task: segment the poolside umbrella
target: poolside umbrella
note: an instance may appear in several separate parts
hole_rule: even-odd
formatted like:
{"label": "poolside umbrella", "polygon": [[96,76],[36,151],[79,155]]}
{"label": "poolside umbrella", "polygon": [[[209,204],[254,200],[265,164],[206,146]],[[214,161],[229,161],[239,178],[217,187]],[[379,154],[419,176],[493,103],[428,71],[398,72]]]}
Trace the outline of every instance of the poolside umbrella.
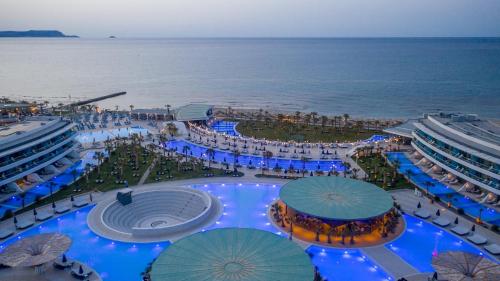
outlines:
{"label": "poolside umbrella", "polygon": [[74,201],[74,197],[75,196],[71,195],[70,200],[72,203]]}
{"label": "poolside umbrella", "polygon": [[65,263],[67,262],[67,258],[65,254],[63,254],[62,258],[62,262]]}
{"label": "poolside umbrella", "polygon": [[33,215],[36,216],[37,216],[38,212],[37,214],[37,211],[35,207],[33,210]]}
{"label": "poolside umbrella", "polygon": [[419,202],[418,201],[417,208],[421,208],[421,203]]}
{"label": "poolside umbrella", "polygon": [[56,207],[56,205],[54,201],[52,203],[52,208],[55,209]]}
{"label": "poolside umbrella", "polygon": [[457,216],[454,221],[454,224],[458,225],[457,224],[459,223],[458,216]]}
{"label": "poolside umbrella", "polygon": [[436,216],[440,216],[440,211],[439,208],[436,212]]}
{"label": "poolside umbrella", "polygon": [[459,251],[448,251],[440,254],[432,258],[432,265],[438,274],[440,280],[459,281],[467,281],[471,280],[490,281],[499,280],[500,274],[500,265],[492,261],[481,256]]}
{"label": "poolside umbrella", "polygon": [[52,261],[68,250],[71,244],[71,240],[69,237],[59,233],[47,233],[33,236],[19,240],[7,247],[0,255],[0,263],[7,266],[14,267],[28,267],[39,266]]}
{"label": "poolside umbrella", "polygon": [[79,268],[78,272],[79,274],[83,274],[84,273],[82,265],[80,265]]}
{"label": "poolside umbrella", "polygon": [[16,215],[15,217],[14,215],[13,220],[14,224],[16,225],[18,222]]}
{"label": "poolside umbrella", "polygon": [[475,225],[472,225],[471,230],[471,232],[475,232]]}

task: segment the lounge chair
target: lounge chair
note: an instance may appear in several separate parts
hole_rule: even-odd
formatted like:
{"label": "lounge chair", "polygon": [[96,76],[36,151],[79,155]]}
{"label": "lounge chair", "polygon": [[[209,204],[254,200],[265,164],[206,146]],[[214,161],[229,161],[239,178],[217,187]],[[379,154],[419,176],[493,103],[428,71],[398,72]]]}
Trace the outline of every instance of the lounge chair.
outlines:
{"label": "lounge chair", "polygon": [[474,234],[471,236],[467,237],[467,241],[468,240],[477,245],[479,245],[486,244],[488,241],[488,239],[478,234]]}
{"label": "lounge chair", "polygon": [[11,230],[4,229],[0,230],[0,240],[6,239],[7,238],[14,234],[14,231],[12,230]]}
{"label": "lounge chair", "polygon": [[443,217],[439,217],[435,219],[432,222],[437,225],[442,227],[446,227],[447,226],[451,223],[450,220],[447,219]]}
{"label": "lounge chair", "polygon": [[39,212],[36,216],[36,220],[39,221],[44,221],[52,217],[53,215],[47,212]]}
{"label": "lounge chair", "polygon": [[499,255],[500,253],[500,246],[497,244],[489,244],[491,245],[484,246],[485,250],[494,255]]}
{"label": "lounge chair", "polygon": [[23,220],[19,220],[16,225],[17,228],[22,230],[30,227],[34,225],[34,221],[27,219],[21,219]]}
{"label": "lounge chair", "polygon": [[431,217],[431,215],[428,211],[420,209],[416,211],[414,211],[414,215],[423,219],[427,219]]}
{"label": "lounge chair", "polygon": [[86,200],[82,199],[76,199],[76,200],[72,202],[74,203],[72,205],[77,208],[80,208],[85,206],[89,204],[88,203]]}
{"label": "lounge chair", "polygon": [[467,235],[469,233],[469,229],[463,226],[456,226],[450,229],[450,230],[456,234],[457,234],[461,236]]}
{"label": "lounge chair", "polygon": [[65,205],[60,205],[62,206],[57,206],[55,210],[56,213],[58,214],[62,214],[69,211],[70,209],[70,207]]}

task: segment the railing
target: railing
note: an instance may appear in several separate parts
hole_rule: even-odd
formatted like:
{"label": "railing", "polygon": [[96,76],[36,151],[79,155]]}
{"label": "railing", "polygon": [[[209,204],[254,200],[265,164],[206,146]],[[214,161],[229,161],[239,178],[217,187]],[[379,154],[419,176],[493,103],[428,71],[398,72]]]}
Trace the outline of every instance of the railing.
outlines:
{"label": "railing", "polygon": [[466,175],[466,176],[484,184],[496,189],[500,189],[500,184],[497,180],[490,178],[486,178],[480,177],[470,172],[470,168],[460,165],[460,164],[446,158],[422,144],[418,141],[413,142],[416,146],[434,159],[460,173]]}
{"label": "railing", "polygon": [[75,145],[71,142],[63,146],[48,154],[42,156],[42,157],[35,159],[27,164],[26,164],[12,168],[4,172],[0,173],[0,180],[3,180],[24,172],[35,167],[41,163],[45,162],[50,159],[62,153],[63,153]]}
{"label": "railing", "polygon": [[10,156],[6,156],[7,160],[0,162],[0,167],[8,165],[18,161],[36,154],[44,150],[57,145],[58,144],[76,135],[78,133],[74,131],[69,131],[61,135],[56,137],[45,142],[41,146],[41,147],[36,146],[28,148],[20,152],[18,152],[15,154],[22,153],[21,155],[14,157]]}
{"label": "railing", "polygon": [[457,150],[461,152],[459,152],[453,151],[444,147],[441,145],[439,145],[440,141],[428,136],[424,133],[418,130],[415,130],[416,135],[423,139],[429,144],[437,148],[464,161],[489,171],[493,172],[497,174],[500,174],[500,169],[496,168],[497,165],[486,160],[484,160],[490,163],[490,165],[478,162],[475,161],[470,158],[465,156],[466,152],[458,149]]}

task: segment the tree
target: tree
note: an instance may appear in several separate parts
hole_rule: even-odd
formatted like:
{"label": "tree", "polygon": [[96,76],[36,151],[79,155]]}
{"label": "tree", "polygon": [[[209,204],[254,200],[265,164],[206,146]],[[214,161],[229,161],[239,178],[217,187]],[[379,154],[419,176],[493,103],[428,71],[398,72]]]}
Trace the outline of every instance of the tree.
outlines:
{"label": "tree", "polygon": [[343,114],[344,124],[344,128],[346,128],[348,124],[348,119],[350,118],[349,114],[345,113]]}
{"label": "tree", "polygon": [[[267,150],[263,152],[263,155],[264,161],[266,164],[266,168],[269,168],[269,162],[270,158],[274,157],[273,156],[273,153],[270,151]],[[264,174],[264,165],[262,165],[262,174]]]}
{"label": "tree", "polygon": [[211,167],[211,163],[213,156],[214,158],[215,152],[212,148],[208,148],[206,151],[206,152],[208,159],[208,167],[209,171]]}
{"label": "tree", "polygon": [[328,121],[328,117],[323,115],[321,117],[321,125],[323,132],[325,128],[325,125],[326,127]]}
{"label": "tree", "polygon": [[184,145],[182,149],[183,152],[185,156],[185,161],[187,162],[188,155],[188,151],[191,149],[189,145]]}

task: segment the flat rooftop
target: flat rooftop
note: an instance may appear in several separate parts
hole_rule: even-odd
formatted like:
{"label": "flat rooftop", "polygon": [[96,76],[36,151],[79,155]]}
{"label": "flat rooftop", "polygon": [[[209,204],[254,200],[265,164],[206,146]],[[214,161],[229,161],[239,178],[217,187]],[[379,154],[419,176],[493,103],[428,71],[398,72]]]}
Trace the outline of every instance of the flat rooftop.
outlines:
{"label": "flat rooftop", "polygon": [[500,120],[483,119],[479,118],[475,119],[467,119],[466,116],[468,115],[452,115],[454,114],[446,116],[442,115],[433,115],[432,117],[443,124],[451,128],[473,137],[498,145],[500,145]]}
{"label": "flat rooftop", "polygon": [[11,124],[7,126],[4,126],[0,127],[0,138],[1,138],[17,134],[24,132],[30,131],[39,127],[43,124],[41,123],[47,123],[47,121],[23,121],[17,123]]}

